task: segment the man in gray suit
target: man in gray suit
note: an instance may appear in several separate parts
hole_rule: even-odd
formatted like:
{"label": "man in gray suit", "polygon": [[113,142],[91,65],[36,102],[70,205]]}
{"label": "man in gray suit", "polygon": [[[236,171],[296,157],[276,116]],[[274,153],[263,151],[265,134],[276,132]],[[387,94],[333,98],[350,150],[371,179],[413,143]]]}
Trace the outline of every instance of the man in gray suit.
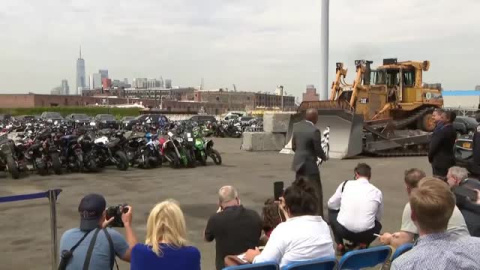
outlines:
{"label": "man in gray suit", "polygon": [[323,196],[319,170],[317,164],[317,159],[321,158],[324,162],[327,158],[321,146],[321,137],[319,129],[315,125],[318,120],[318,111],[315,109],[308,109],[306,112],[306,120],[296,123],[293,128],[292,149],[295,153],[292,168],[296,173],[296,179],[302,178],[308,181],[315,189],[317,194],[319,214],[323,217]]}

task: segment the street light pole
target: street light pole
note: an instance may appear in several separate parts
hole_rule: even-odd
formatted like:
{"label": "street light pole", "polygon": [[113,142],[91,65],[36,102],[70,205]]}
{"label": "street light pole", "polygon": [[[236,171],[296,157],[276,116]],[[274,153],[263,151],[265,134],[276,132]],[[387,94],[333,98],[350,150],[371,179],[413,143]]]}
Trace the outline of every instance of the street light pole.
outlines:
{"label": "street light pole", "polygon": [[328,100],[328,73],[329,51],[329,0],[322,0],[321,9],[321,45],[320,72],[320,83],[319,87],[320,91],[320,100]]}

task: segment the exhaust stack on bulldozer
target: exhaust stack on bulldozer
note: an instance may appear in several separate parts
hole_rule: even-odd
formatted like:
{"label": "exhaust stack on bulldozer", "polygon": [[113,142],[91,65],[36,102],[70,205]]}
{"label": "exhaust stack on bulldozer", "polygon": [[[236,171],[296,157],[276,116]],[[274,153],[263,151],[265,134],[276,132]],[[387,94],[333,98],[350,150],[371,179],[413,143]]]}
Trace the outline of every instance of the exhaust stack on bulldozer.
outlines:
{"label": "exhaust stack on bulldozer", "polygon": [[[427,153],[430,134],[434,127],[432,115],[434,109],[443,107],[443,100],[440,84],[426,84],[422,82],[423,72],[429,70],[430,62],[426,61],[419,62],[413,61],[398,62],[397,59],[384,59],[383,64],[375,69],[371,68],[372,61],[360,60],[355,60],[356,72],[355,81],[351,84],[344,83],[347,72],[342,63],[337,63],[335,80],[332,84],[330,100],[322,101],[310,101],[302,102],[296,115],[292,116],[291,127],[294,123],[303,119],[305,111],[309,108],[316,108],[319,112],[319,121],[317,126],[323,130],[327,126],[331,127],[330,146],[330,155],[334,158],[346,158],[358,155],[362,153],[383,156],[416,155],[423,155]],[[290,128],[287,140],[292,136]]]}

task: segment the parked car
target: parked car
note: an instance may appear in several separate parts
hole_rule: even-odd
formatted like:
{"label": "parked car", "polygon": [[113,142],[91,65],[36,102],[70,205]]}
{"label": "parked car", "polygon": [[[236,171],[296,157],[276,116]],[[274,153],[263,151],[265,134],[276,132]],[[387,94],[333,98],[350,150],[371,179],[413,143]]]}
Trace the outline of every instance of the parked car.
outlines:
{"label": "parked car", "polygon": [[91,119],[88,115],[84,114],[71,114],[67,116],[66,115],[65,120],[68,121],[77,125],[86,125],[90,124],[91,120]]}
{"label": "parked car", "polygon": [[60,121],[60,122],[64,120],[61,114],[57,112],[43,112],[40,117],[42,121],[43,120],[46,121],[50,123],[52,123],[56,121]]}
{"label": "parked car", "polygon": [[457,133],[457,135],[472,135],[475,131],[477,127],[479,124],[474,118],[465,116],[457,116],[454,122],[453,121],[453,126],[455,129]]}
{"label": "parked car", "polygon": [[168,118],[164,115],[160,114],[143,114],[136,117],[133,121],[132,119],[124,129],[131,130],[134,125],[139,124],[146,123],[149,119],[152,124],[166,125],[165,124],[169,123],[169,122]]}
{"label": "parked car", "polygon": [[190,120],[191,121],[195,122],[199,124],[203,124],[207,122],[216,122],[216,120],[215,116],[207,115],[195,115],[191,117]]}
{"label": "parked car", "polygon": [[127,127],[130,123],[130,122],[136,118],[135,116],[127,116],[123,117],[120,121],[120,122],[122,126],[123,127]]}
{"label": "parked car", "polygon": [[91,123],[91,125],[95,126],[99,129],[112,128],[116,129],[119,128],[119,124],[118,122],[113,115],[109,114],[99,114],[97,115],[96,115]]}
{"label": "parked car", "polygon": [[239,120],[241,124],[242,125],[246,125],[250,124],[250,122],[253,118],[254,120],[254,117],[248,116],[243,116],[239,118]]}

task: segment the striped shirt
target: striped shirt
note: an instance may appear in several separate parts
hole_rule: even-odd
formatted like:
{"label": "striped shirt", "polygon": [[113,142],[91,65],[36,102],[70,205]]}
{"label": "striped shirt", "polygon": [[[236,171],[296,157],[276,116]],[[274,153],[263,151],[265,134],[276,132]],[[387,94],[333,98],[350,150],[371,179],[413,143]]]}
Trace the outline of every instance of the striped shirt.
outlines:
{"label": "striped shirt", "polygon": [[480,269],[480,238],[465,236],[461,236],[446,232],[426,235],[420,237],[414,247],[409,251],[393,261],[391,269],[393,270],[397,269],[406,270],[411,269],[434,270],[469,270]]}

